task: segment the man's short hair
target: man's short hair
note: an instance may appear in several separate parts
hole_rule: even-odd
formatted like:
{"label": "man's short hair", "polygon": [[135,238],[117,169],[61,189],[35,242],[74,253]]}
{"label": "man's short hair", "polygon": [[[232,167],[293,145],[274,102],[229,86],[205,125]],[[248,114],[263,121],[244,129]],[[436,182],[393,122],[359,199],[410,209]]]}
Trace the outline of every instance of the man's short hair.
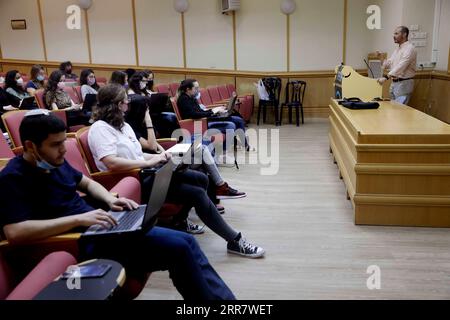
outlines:
{"label": "man's short hair", "polygon": [[405,34],[408,39],[409,36],[409,32],[410,34],[409,28],[405,26],[400,26],[399,28],[403,34]]}
{"label": "man's short hair", "polygon": [[25,141],[30,141],[39,147],[47,139],[50,134],[55,134],[68,131],[66,125],[61,119],[50,113],[46,113],[44,112],[40,113],[36,113],[29,112],[24,118],[20,126],[19,133],[20,131],[20,137],[22,144],[25,149]]}

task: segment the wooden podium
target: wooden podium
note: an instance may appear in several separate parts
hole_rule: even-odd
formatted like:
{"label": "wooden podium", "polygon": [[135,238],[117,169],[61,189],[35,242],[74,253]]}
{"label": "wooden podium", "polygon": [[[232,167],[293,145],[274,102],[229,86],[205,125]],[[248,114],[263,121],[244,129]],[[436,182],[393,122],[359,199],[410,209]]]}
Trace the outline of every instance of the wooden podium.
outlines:
{"label": "wooden podium", "polygon": [[[450,227],[450,126],[413,108],[394,102],[381,102],[379,110],[350,110],[340,106],[336,100],[332,99],[330,107],[330,120],[331,124],[330,139],[331,148],[355,210],[355,224],[361,225],[432,227]],[[342,88],[345,97],[354,96],[370,99],[381,94],[379,89],[365,78],[360,77],[349,68],[344,68],[343,72],[344,76],[352,73],[348,78],[344,78]],[[358,78],[363,81],[357,83]],[[349,86],[353,83],[354,87]]]}
{"label": "wooden podium", "polygon": [[364,101],[370,101],[376,98],[381,98],[383,94],[383,87],[378,83],[376,79],[373,79],[363,76],[354,70],[351,66],[342,65],[335,68],[336,75],[335,82],[335,98],[338,99],[346,98],[357,97]]}

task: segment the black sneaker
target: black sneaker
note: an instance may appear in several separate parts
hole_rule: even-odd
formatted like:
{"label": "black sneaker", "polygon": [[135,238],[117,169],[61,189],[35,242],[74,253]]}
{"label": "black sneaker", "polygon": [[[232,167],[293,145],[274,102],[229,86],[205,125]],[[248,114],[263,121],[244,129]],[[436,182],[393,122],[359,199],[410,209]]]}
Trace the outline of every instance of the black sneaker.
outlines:
{"label": "black sneaker", "polygon": [[197,235],[205,233],[205,226],[201,226],[194,223],[188,219],[174,226],[174,230],[175,229],[179,231],[185,232],[190,234]]}
{"label": "black sneaker", "polygon": [[235,254],[250,258],[260,258],[264,256],[265,252],[263,248],[253,245],[243,238],[241,234],[239,234],[238,240],[235,240],[228,242],[227,247],[229,253]]}

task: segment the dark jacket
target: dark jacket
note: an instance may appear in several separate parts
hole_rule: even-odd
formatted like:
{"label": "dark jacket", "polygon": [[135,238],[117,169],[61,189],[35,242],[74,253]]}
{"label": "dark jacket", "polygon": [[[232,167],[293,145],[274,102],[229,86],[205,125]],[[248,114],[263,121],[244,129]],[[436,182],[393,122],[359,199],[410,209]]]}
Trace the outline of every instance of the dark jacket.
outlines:
{"label": "dark jacket", "polygon": [[195,119],[208,118],[212,116],[214,112],[210,111],[203,111],[199,105],[197,100],[191,97],[185,93],[183,93],[178,97],[177,103],[182,120],[189,119]]}

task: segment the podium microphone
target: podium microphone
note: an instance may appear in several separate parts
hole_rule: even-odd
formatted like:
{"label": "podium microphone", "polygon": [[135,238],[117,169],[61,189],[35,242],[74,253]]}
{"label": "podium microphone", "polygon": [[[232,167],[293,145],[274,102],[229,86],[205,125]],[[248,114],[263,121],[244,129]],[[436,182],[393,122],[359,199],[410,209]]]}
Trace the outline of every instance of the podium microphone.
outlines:
{"label": "podium microphone", "polygon": [[372,69],[366,60],[365,58],[364,61],[366,65],[367,65],[368,69],[371,73],[372,74],[372,78],[376,78],[375,77],[374,73]]}

